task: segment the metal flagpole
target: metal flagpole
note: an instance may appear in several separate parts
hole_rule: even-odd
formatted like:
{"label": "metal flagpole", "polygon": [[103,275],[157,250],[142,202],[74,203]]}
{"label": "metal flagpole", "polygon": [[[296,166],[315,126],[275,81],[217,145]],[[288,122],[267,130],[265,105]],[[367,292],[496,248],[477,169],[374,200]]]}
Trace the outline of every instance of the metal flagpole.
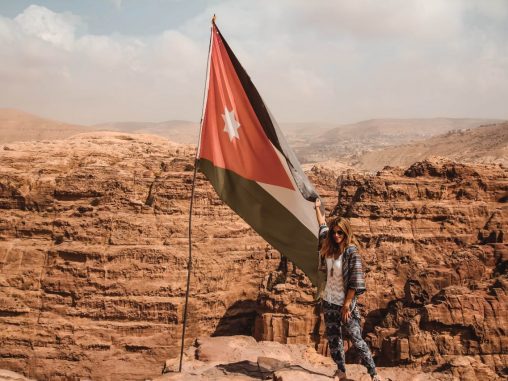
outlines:
{"label": "metal flagpole", "polygon": [[183,325],[181,341],[181,347],[179,365],[179,372],[183,371],[182,370],[182,366],[184,347],[185,334],[186,328],[187,316],[188,302],[190,287],[190,279],[192,268],[192,253],[191,228],[192,212],[194,196],[195,186],[195,182],[197,170],[197,159],[195,159],[194,166],[194,172],[192,186],[190,206],[189,215],[189,225],[188,229],[189,239],[189,253],[187,265],[188,269],[187,278],[186,292],[184,308],[183,319]]}
{"label": "metal flagpole", "polygon": [[[198,161],[198,157],[200,145],[203,120],[205,108],[209,76],[209,70],[213,27],[212,28],[209,49],[206,76],[205,88],[203,98],[203,102],[202,115],[200,123],[200,129],[197,148],[194,163],[194,169],[191,194],[189,214],[189,222],[188,229],[189,243],[188,247],[189,253],[187,265],[188,270],[187,275],[186,293],[183,316],[183,325],[181,343],[181,347],[179,365],[179,372],[182,372],[182,367],[184,347],[185,335],[187,319],[188,302],[190,289],[190,280],[192,268],[192,239],[191,241],[192,233],[192,213],[195,190],[195,182],[197,173]],[[215,14],[212,19],[212,24],[215,25]]]}

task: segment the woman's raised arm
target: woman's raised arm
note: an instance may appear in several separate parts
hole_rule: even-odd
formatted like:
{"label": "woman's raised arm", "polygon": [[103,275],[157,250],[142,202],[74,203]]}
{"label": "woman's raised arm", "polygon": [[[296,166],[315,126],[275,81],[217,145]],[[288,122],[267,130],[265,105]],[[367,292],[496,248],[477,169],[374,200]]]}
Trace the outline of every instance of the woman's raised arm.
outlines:
{"label": "woman's raised arm", "polygon": [[320,226],[326,224],[325,218],[321,211],[320,206],[321,208],[321,201],[318,197],[315,201],[315,205],[316,217],[318,222]]}

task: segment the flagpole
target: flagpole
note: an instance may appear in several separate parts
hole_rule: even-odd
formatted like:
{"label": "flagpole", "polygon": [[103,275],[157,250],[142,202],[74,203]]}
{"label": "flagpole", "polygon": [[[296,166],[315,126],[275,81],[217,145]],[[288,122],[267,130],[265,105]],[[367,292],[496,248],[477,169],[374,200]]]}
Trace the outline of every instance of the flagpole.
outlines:
{"label": "flagpole", "polygon": [[179,363],[179,371],[181,374],[182,368],[186,326],[187,320],[188,302],[190,290],[190,280],[192,268],[192,214],[195,191],[195,182],[197,174],[198,160],[199,151],[201,138],[202,126],[207,94],[210,59],[212,35],[216,17],[214,15],[212,19],[212,30],[211,32],[207,66],[205,88],[203,98],[203,104],[198,141],[194,163],[194,168],[190,203],[188,232],[189,242],[188,248],[189,254],[187,264],[187,279],[185,300],[183,316],[183,324],[181,342],[181,347]]}

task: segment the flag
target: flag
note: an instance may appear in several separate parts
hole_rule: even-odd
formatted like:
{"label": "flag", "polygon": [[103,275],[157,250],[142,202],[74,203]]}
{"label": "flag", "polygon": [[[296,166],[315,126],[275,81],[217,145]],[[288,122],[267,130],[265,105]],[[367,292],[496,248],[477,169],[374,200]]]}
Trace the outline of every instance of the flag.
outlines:
{"label": "flag", "polygon": [[204,110],[197,156],[199,169],[207,177],[222,200],[228,205],[271,245],[305,272],[313,283],[317,284],[317,268],[318,226],[314,209],[314,201],[318,195],[301,168],[296,156],[287,143],[276,123],[249,77],[214,23],[212,29]]}

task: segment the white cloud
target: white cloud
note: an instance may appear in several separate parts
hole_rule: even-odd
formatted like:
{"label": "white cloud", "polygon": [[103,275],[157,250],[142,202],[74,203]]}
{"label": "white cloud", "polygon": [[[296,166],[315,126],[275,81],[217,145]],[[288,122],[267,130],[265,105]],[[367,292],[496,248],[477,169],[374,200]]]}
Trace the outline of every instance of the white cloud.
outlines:
{"label": "white cloud", "polygon": [[508,2],[505,0],[494,0],[482,1],[480,2],[476,0],[465,0],[465,7],[468,11],[477,13],[477,14],[492,20],[496,20],[505,23],[508,17]]}
{"label": "white cloud", "polygon": [[70,14],[59,14],[41,6],[30,6],[13,20],[0,18],[0,79],[4,90],[0,94],[0,107],[17,107],[66,120],[87,123],[93,123],[111,120],[161,120],[171,118],[196,119],[201,102],[201,88],[206,62],[206,51],[197,48],[196,43],[186,36],[175,30],[164,32],[157,36],[147,37],[131,37],[119,35],[90,35],[76,36],[76,28],[80,21],[77,16]]}
{"label": "white cloud", "polygon": [[36,5],[31,5],[15,18],[15,20],[23,32],[30,36],[34,36],[58,46],[60,46],[66,49],[70,49],[74,41],[74,35],[76,27],[79,23],[79,17],[69,13],[56,13],[44,7]]}
{"label": "white cloud", "polygon": [[122,5],[122,0],[110,0],[114,5],[117,9],[121,9]]}
{"label": "white cloud", "polygon": [[359,0],[310,2],[301,0],[257,1],[227,0],[208,7],[178,26],[151,36],[99,35],[77,33],[84,23],[78,15],[55,12],[34,4],[12,19],[0,17],[0,80],[4,91],[0,92],[0,107],[16,107],[65,120],[88,123],[112,120],[131,120],[200,119],[210,20],[215,12],[221,30],[279,121],[317,120],[345,122],[375,117],[448,116],[476,116],[507,117],[502,99],[508,99],[508,2],[492,0],[493,2],[420,0]]}
{"label": "white cloud", "polygon": [[322,29],[330,32],[345,33],[355,37],[380,39],[391,38],[403,39],[407,38],[414,39],[429,39],[440,38],[458,33],[460,29],[460,17],[458,3],[453,1],[429,0],[402,1],[396,0],[377,1],[373,0],[349,0],[340,2],[328,1],[324,2],[322,6],[318,6],[314,3],[300,1],[298,11],[298,22],[306,25],[310,23],[318,29]]}

